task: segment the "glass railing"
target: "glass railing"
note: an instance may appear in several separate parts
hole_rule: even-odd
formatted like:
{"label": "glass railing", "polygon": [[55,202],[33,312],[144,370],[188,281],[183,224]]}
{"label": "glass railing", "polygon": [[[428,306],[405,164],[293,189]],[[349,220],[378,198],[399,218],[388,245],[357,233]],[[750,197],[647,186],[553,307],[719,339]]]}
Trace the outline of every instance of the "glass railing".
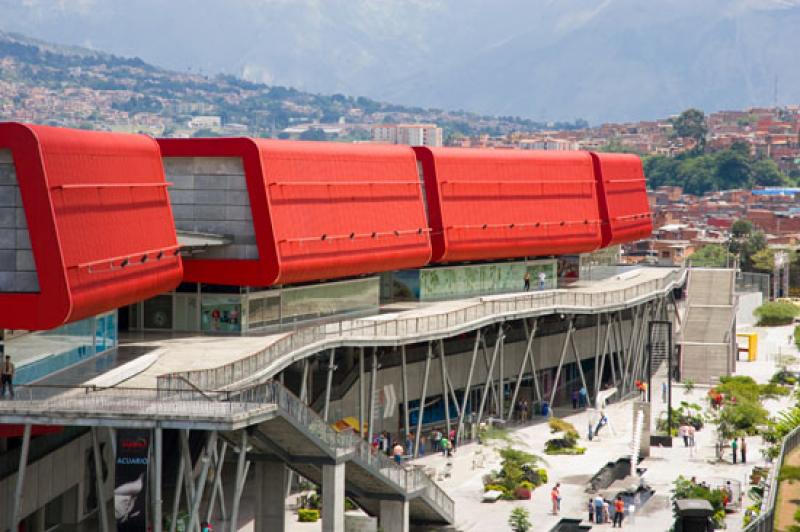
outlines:
{"label": "glass railing", "polygon": [[526,316],[539,311],[585,311],[631,303],[660,294],[683,283],[686,273],[685,269],[673,270],[662,278],[641,282],[629,287],[609,291],[583,292],[573,289],[560,289],[506,296],[486,297],[460,309],[438,314],[381,321],[358,319],[307,327],[288,333],[266,348],[254,354],[215,368],[165,374],[157,378],[157,388],[162,389],[188,388],[187,380],[203,390],[227,389],[238,384],[244,385],[269,376],[263,373],[270,365],[284,357],[311,354],[348,341],[389,341],[439,335],[451,335],[464,329],[471,329],[492,321]]}

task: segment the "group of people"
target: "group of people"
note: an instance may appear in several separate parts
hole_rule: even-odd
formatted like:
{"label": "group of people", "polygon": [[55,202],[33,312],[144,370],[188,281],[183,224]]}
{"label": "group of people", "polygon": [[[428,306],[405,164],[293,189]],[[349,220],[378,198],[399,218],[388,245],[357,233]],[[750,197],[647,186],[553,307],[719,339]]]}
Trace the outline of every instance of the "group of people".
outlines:
{"label": "group of people", "polygon": [[516,419],[520,422],[524,422],[529,419],[530,411],[530,405],[527,399],[517,399],[515,406]]}
{"label": "group of people", "polygon": [[598,524],[613,522],[612,527],[617,527],[622,528],[625,512],[625,503],[620,495],[613,501],[614,509],[613,517],[610,513],[610,504],[599,493],[594,499],[590,499],[587,506],[590,522]]}
{"label": "group of people", "polygon": [[455,429],[451,429],[448,434],[438,429],[434,429],[432,432],[431,437],[433,444],[433,452],[441,452],[443,456],[448,457],[452,455],[455,451],[456,445],[456,433]]}
{"label": "group of people", "polygon": [[[538,277],[538,290],[544,290],[546,285],[546,274],[543,272],[539,272]],[[526,271],[524,275],[523,282],[525,291],[530,291],[530,273]]]}
{"label": "group of people", "polygon": [[696,428],[692,425],[688,423],[684,423],[679,426],[678,433],[680,438],[682,438],[685,447],[689,448],[690,451],[690,455],[694,456],[695,448],[695,440]]}
{"label": "group of people", "polygon": [[587,397],[588,397],[587,387],[583,386],[579,389],[573,390],[571,398],[572,400],[572,406],[573,410],[586,407],[588,403]]}

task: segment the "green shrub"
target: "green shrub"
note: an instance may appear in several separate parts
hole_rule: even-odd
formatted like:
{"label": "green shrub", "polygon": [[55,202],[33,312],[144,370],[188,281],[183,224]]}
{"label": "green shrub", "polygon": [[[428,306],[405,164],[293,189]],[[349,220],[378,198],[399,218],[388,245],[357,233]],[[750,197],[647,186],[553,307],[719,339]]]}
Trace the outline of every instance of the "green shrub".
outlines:
{"label": "green shrub", "polygon": [[506,492],[507,490],[504,485],[496,484],[486,484],[484,487],[484,492],[493,491],[495,491]]}
{"label": "green shrub", "polygon": [[[682,476],[678,476],[674,483],[673,496],[673,500],[688,499],[703,499],[708,501],[714,510],[713,518],[716,528],[724,528],[725,518],[725,511],[723,503],[723,489],[715,489],[694,483]],[[677,508],[673,510],[677,513]]]}
{"label": "green shrub", "polygon": [[527,480],[523,480],[519,485],[519,488],[523,488],[531,490],[533,490],[535,486],[533,483]]}
{"label": "green shrub", "polygon": [[792,323],[795,317],[800,316],[800,307],[790,302],[778,301],[772,301],[763,304],[754,310],[754,314],[758,319],[758,325],[763,326],[784,325]]}
{"label": "green shrub", "polygon": [[529,519],[529,514],[528,510],[522,507],[515,507],[511,512],[508,521],[509,526],[513,532],[527,532],[533,527]]}
{"label": "green shrub", "polygon": [[548,474],[546,470],[542,468],[536,470],[537,476],[540,481],[538,485],[546,484],[548,481]]}
{"label": "green shrub", "polygon": [[315,522],[319,520],[320,516],[320,511],[316,509],[298,509],[298,522]]}
{"label": "green shrub", "polygon": [[759,393],[762,398],[775,398],[788,395],[790,391],[787,387],[771,382],[772,383],[759,385]]}
{"label": "green shrub", "polygon": [[[545,449],[545,453],[549,455],[583,455],[587,449],[583,447],[572,446],[574,447],[554,447]],[[556,440],[549,440],[548,443],[554,441]]]}
{"label": "green shrub", "polygon": [[552,433],[563,433],[565,439],[576,441],[578,440],[579,436],[578,432],[572,424],[562,419],[553,417],[549,421],[549,426]]}

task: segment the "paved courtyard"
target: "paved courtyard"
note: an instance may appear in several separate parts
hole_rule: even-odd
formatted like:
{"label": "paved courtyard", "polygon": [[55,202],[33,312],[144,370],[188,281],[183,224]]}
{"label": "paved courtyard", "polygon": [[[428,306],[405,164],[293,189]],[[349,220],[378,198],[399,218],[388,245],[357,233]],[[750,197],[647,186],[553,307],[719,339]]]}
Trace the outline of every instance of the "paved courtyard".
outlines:
{"label": "paved courtyard", "polygon": [[[587,518],[585,508],[591,495],[586,492],[588,481],[604,464],[629,455],[632,429],[632,401],[626,401],[606,408],[611,425],[591,442],[586,439],[588,412],[578,412],[565,416],[581,433],[580,445],[588,448],[583,456],[547,456],[543,453],[545,441],[552,436],[543,421],[523,428],[512,430],[515,446],[543,457],[550,477],[547,485],[535,489],[531,501],[499,501],[495,503],[481,503],[482,476],[500,465],[495,452],[483,451],[488,458],[483,468],[473,469],[473,457],[479,445],[467,444],[461,447],[452,459],[451,477],[440,482],[456,503],[456,529],[468,532],[511,530],[507,524],[508,515],[515,506],[523,506],[529,510],[534,531],[547,531],[562,517]],[[714,446],[716,439],[713,427],[707,426],[696,435],[697,447],[693,457],[677,437],[672,448],[651,448],[651,456],[640,464],[647,469],[645,479],[657,493],[625,523],[625,528],[634,530],[667,531],[673,523],[670,491],[677,476],[697,477],[698,481],[737,480],[742,482],[746,492],[749,474],[753,466],[766,464],[760,452],[762,446],[761,437],[748,437],[748,464],[732,464],[730,450],[726,450],[723,462],[717,461]],[[776,370],[777,355],[797,355],[797,349],[788,341],[793,327],[747,328],[759,332],[759,361],[738,363],[737,375],[750,375],[760,382],[766,382]],[[673,405],[685,400],[707,406],[706,395],[708,388],[699,386],[689,393],[679,385],[673,388]],[[561,482],[562,504],[561,516],[550,514],[549,492],[555,482]],[[660,396],[660,381],[656,378],[653,385],[653,422],[666,407]],[[296,515],[287,516],[290,530],[303,531],[320,530],[320,524],[297,523]],[[446,460],[440,455],[430,455],[415,461],[440,470],[446,466]],[[727,531],[742,530],[742,511],[727,516]],[[790,399],[768,400],[763,404],[772,414],[789,406]],[[611,528],[610,524],[594,526],[593,530]]]}

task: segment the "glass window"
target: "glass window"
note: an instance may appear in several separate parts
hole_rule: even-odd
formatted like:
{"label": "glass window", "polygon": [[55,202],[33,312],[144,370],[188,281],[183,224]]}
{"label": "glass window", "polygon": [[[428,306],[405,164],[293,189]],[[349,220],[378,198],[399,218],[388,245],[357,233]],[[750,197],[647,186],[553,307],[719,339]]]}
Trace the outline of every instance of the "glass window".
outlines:
{"label": "glass window", "polygon": [[241,332],[241,304],[242,296],[233,295],[202,294],[202,306],[201,327],[203,331],[220,332]]}
{"label": "glass window", "polygon": [[249,298],[248,309],[248,330],[256,329],[280,323],[280,293],[276,293],[264,296],[251,294]]}
{"label": "glass window", "polygon": [[318,318],[335,314],[349,313],[378,308],[380,295],[380,281],[378,277],[371,278],[286,289],[282,291],[281,302],[281,321],[286,322]]}
{"label": "glass window", "polygon": [[173,296],[170,294],[157,296],[144,302],[144,309],[143,328],[148,329],[172,329],[173,324],[172,316]]}

